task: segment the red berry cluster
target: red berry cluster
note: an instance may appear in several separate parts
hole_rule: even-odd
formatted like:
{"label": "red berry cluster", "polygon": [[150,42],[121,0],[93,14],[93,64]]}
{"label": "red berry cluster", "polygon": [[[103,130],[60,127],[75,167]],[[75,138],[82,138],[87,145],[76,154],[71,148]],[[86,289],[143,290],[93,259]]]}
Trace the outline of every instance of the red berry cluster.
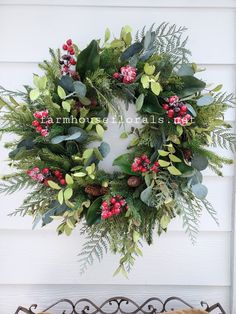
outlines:
{"label": "red berry cluster", "polygon": [[143,154],[142,156],[138,157],[135,158],[133,164],[132,162],[131,170],[134,172],[138,172],[145,173],[149,171],[152,171],[158,174],[160,165],[158,161],[154,162],[154,164],[150,167],[151,162],[147,155]]}
{"label": "red berry cluster", "polygon": [[128,206],[126,200],[121,195],[117,195],[111,198],[110,199],[108,203],[108,201],[104,201],[101,206],[102,211],[101,218],[103,219],[107,219],[113,216],[116,216],[120,214],[123,210],[127,210],[128,208]]}
{"label": "red berry cluster", "polygon": [[132,164],[131,168],[133,172],[139,172],[144,173],[148,172],[149,168],[149,166],[151,162],[147,155],[143,154],[142,156],[138,157],[135,158],[133,163]]}
{"label": "red berry cluster", "polygon": [[76,64],[76,60],[73,56],[75,55],[75,51],[73,45],[73,43],[71,39],[68,39],[64,45],[62,46],[63,50],[67,52],[67,53],[63,55],[61,61],[60,59],[60,63],[62,66],[62,74],[68,74],[66,73],[73,74],[74,74],[74,71],[71,70],[71,66],[77,65]]}
{"label": "red berry cluster", "polygon": [[175,123],[175,124],[179,124],[183,126],[186,125],[191,118],[191,115],[186,113],[188,109],[186,105],[186,104],[180,101],[178,96],[172,96],[167,99],[167,103],[163,104],[163,109],[166,110],[168,118],[173,119]]}
{"label": "red berry cluster", "polygon": [[160,172],[159,171],[159,169],[160,165],[158,161],[156,161],[156,163],[155,161],[153,165],[150,169],[150,170],[156,173]]}
{"label": "red berry cluster", "polygon": [[34,118],[37,118],[32,122],[32,126],[34,126],[37,133],[40,133],[43,137],[47,137],[49,133],[49,127],[52,123],[52,119],[49,116],[48,110],[45,110],[41,111],[37,111],[33,114]]}
{"label": "red berry cluster", "polygon": [[35,167],[27,171],[27,173],[32,179],[41,183],[45,185],[46,186],[48,186],[48,181],[53,181],[62,185],[66,185],[65,177],[64,176],[60,170],[57,170],[53,171],[49,168],[44,168],[40,171],[41,170],[37,167]]}
{"label": "red berry cluster", "polygon": [[129,65],[126,66],[120,68],[120,73],[116,72],[113,74],[113,78],[120,81],[121,82],[125,84],[130,84],[134,82],[136,78],[137,72],[136,74],[137,69]]}

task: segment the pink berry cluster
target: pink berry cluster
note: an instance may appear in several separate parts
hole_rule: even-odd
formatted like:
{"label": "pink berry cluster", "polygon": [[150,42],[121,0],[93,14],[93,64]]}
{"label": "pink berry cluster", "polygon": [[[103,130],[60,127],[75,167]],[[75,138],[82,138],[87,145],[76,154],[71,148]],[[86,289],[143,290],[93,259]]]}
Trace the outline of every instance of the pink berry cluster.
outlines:
{"label": "pink berry cluster", "polygon": [[172,96],[167,99],[167,103],[163,104],[163,108],[167,113],[168,118],[173,119],[175,123],[175,124],[186,125],[189,120],[191,119],[191,115],[186,113],[188,109],[186,105],[186,104],[180,101],[179,102],[179,97],[175,95],[176,96]]}
{"label": "pink berry cluster", "polygon": [[126,201],[123,196],[119,195],[117,195],[113,197],[108,201],[104,201],[101,206],[102,211],[101,218],[103,219],[107,219],[113,216],[116,216],[120,214],[123,210],[127,210],[128,208],[127,202]]}
{"label": "pink berry cluster", "polygon": [[73,43],[71,39],[68,39],[66,42],[62,47],[65,52],[66,50],[66,54],[63,55],[60,61],[60,63],[62,66],[62,74],[67,74],[67,73],[71,74],[75,73],[73,72],[75,71],[71,70],[71,66],[75,66],[76,64],[76,60],[73,56],[75,55],[75,50],[73,46]]}
{"label": "pink berry cluster", "polygon": [[149,171],[154,171],[152,172],[158,173],[159,171],[159,166],[160,166],[158,161],[154,162],[154,164],[150,167],[151,162],[147,155],[143,154],[142,156],[138,157],[135,158],[134,161],[131,166],[131,170],[134,172],[138,172],[145,173]]}
{"label": "pink berry cluster", "polygon": [[125,84],[130,84],[134,82],[136,78],[137,72],[136,68],[133,67],[129,65],[125,66],[120,68],[120,74],[119,72],[115,72],[113,75],[113,78],[120,81],[121,82]]}
{"label": "pink berry cluster", "polygon": [[57,170],[53,171],[49,168],[44,168],[41,170],[37,167],[35,167],[27,171],[27,173],[32,179],[41,183],[45,185],[46,186],[48,186],[48,181],[53,181],[62,185],[66,185],[65,177],[64,176],[60,170]]}
{"label": "pink berry cluster", "polygon": [[49,116],[48,110],[43,110],[41,111],[36,111],[33,115],[35,119],[32,123],[32,126],[34,126],[37,133],[40,133],[43,137],[47,137],[49,134],[49,127],[52,123],[52,119]]}

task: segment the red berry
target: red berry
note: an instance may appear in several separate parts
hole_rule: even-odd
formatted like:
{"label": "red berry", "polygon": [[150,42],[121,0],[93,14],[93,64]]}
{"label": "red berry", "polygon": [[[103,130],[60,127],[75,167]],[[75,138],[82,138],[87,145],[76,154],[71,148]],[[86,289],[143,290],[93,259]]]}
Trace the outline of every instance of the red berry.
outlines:
{"label": "red berry", "polygon": [[192,117],[191,116],[190,114],[186,114],[185,118],[189,121]]}
{"label": "red berry", "polygon": [[169,109],[169,105],[167,104],[163,104],[163,108],[164,110],[168,110]]}
{"label": "red berry", "polygon": [[35,119],[32,123],[32,125],[36,127],[40,125],[40,122],[36,120]]}
{"label": "red berry", "polygon": [[116,199],[114,197],[110,199],[110,203],[113,204],[117,203],[116,202]]}
{"label": "red berry", "polygon": [[179,112],[180,116],[185,116],[186,113],[183,111],[181,111]]}
{"label": "red berry", "polygon": [[65,65],[63,68],[63,71],[67,73],[69,71],[69,67]]}
{"label": "red berry", "polygon": [[115,208],[120,208],[121,206],[122,205],[118,202],[117,201],[114,205]]}
{"label": "red berry", "polygon": [[114,79],[118,79],[119,77],[119,73],[117,72],[116,71],[113,75],[113,76]]}
{"label": "red berry", "polygon": [[43,168],[41,172],[43,173],[41,174],[48,174],[50,170],[48,169],[50,168]]}
{"label": "red berry", "polygon": [[141,171],[143,173],[147,172],[147,170],[144,166],[143,168],[142,166]]}
{"label": "red berry", "polygon": [[62,48],[64,49],[62,50],[68,50],[68,47],[65,43]]}
{"label": "red berry", "polygon": [[168,112],[168,116],[169,118],[173,118],[174,116],[174,110],[172,109],[171,108]]}
{"label": "red berry", "polygon": [[67,45],[70,46],[72,45],[72,40],[70,39],[69,38],[66,42]]}
{"label": "red berry", "polygon": [[37,132],[41,132],[42,131],[42,127],[41,126],[37,126],[36,129]]}
{"label": "red berry", "polygon": [[187,110],[187,106],[183,105],[181,108],[181,110],[182,112],[186,112]]}
{"label": "red berry", "polygon": [[65,179],[61,179],[60,182],[61,185],[66,185],[66,183]]}
{"label": "red berry", "polygon": [[57,177],[61,176],[61,172],[59,170],[55,170],[54,173],[55,176]]}
{"label": "red berry", "polygon": [[70,64],[73,65],[77,64],[76,63],[76,60],[73,58],[70,59]]}

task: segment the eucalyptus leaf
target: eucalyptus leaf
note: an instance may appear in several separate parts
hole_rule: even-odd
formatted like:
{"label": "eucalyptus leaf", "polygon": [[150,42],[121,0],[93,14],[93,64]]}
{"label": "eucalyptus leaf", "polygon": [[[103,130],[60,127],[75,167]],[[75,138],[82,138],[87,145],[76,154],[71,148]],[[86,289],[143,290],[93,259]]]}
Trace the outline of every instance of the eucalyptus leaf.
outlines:
{"label": "eucalyptus leaf", "polygon": [[187,107],[189,112],[190,112],[193,117],[196,117],[197,115],[196,111],[195,110],[190,104],[186,104]]}
{"label": "eucalyptus leaf", "polygon": [[200,171],[201,171],[207,168],[208,164],[208,161],[206,157],[201,155],[194,154],[194,155],[191,162],[192,167]]}
{"label": "eucalyptus leaf", "polygon": [[197,184],[192,186],[192,190],[195,195],[198,199],[204,200],[206,197],[208,193],[208,191],[207,187],[200,183]]}
{"label": "eucalyptus leaf", "polygon": [[200,106],[206,106],[212,104],[214,101],[213,95],[212,97],[210,94],[207,94],[203,96],[197,100],[197,105]]}
{"label": "eucalyptus leaf", "polygon": [[181,76],[193,76],[195,72],[194,71],[192,64],[183,64],[177,72],[178,75]]}
{"label": "eucalyptus leaf", "polygon": [[152,187],[150,186],[148,186],[145,190],[144,189],[140,195],[140,198],[146,205],[151,206],[152,198]]}
{"label": "eucalyptus leaf", "polygon": [[141,43],[137,42],[131,45],[122,53],[120,57],[121,61],[125,61],[129,59],[134,56],[134,55],[138,53],[143,49],[143,45]]}
{"label": "eucalyptus leaf", "polygon": [[140,94],[137,99],[135,104],[136,106],[136,110],[139,111],[140,111],[143,105],[144,99],[144,94]]}
{"label": "eucalyptus leaf", "polygon": [[84,98],[86,96],[87,90],[86,85],[84,84],[80,81],[76,81],[73,83],[75,92],[79,98]]}

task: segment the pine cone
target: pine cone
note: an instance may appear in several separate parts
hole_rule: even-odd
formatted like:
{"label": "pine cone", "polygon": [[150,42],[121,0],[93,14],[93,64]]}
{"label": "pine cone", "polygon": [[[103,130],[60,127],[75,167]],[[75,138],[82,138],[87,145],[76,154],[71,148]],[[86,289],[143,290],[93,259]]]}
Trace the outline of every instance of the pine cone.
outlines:
{"label": "pine cone", "polygon": [[107,193],[109,189],[105,187],[103,187],[99,185],[87,185],[85,188],[85,192],[90,195],[95,197],[103,195]]}
{"label": "pine cone", "polygon": [[133,187],[138,187],[141,183],[141,178],[136,176],[133,176],[129,177],[129,178],[127,182],[128,186]]}
{"label": "pine cone", "polygon": [[185,149],[183,152],[184,158],[188,161],[191,159],[192,155],[192,151],[189,149]]}

